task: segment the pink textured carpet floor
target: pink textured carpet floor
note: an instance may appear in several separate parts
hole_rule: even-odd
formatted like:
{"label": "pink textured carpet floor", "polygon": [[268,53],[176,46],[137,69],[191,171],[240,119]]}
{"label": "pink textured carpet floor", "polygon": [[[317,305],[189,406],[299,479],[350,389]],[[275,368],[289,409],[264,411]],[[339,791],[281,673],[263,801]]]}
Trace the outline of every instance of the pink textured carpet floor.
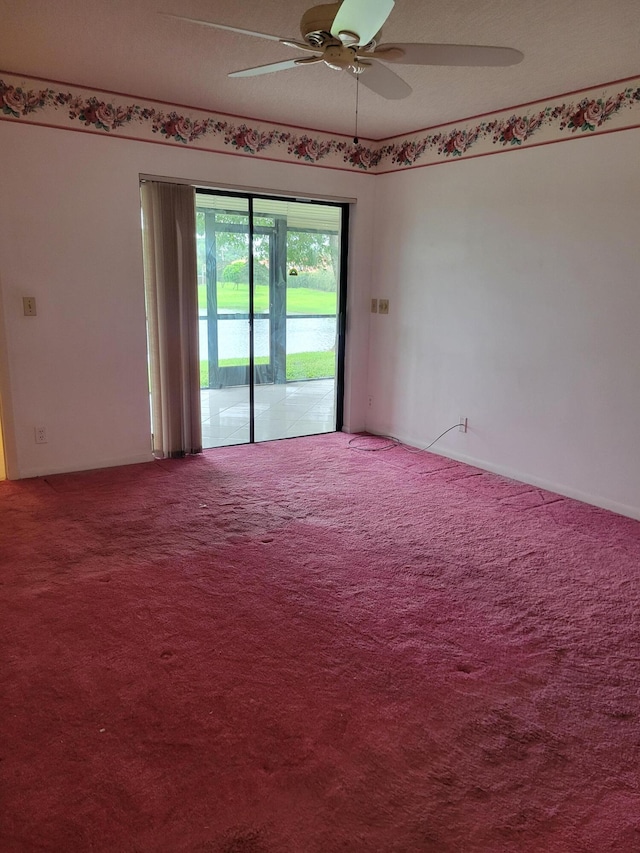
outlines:
{"label": "pink textured carpet floor", "polygon": [[434,455],[397,448],[383,452],[353,452],[342,434],[209,451],[197,458],[1,484],[0,850],[243,853],[485,853],[625,853],[640,850],[640,524]]}

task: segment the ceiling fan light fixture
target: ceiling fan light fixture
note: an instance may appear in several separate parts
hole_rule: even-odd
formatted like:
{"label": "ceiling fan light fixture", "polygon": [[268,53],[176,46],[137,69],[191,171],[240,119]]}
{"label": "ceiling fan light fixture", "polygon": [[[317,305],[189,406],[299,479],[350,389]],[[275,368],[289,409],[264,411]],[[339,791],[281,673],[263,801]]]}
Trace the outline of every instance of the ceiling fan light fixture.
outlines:
{"label": "ceiling fan light fixture", "polygon": [[344,47],[356,46],[360,44],[360,37],[355,33],[348,31],[340,31],[337,36]]}

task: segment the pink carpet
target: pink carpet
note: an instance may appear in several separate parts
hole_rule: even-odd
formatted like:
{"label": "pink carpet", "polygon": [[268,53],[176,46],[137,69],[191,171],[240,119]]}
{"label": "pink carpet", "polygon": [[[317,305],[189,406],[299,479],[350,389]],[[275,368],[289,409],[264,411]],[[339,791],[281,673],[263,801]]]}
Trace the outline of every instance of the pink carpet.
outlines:
{"label": "pink carpet", "polygon": [[405,448],[369,453],[350,450],[346,435],[336,434],[210,451],[197,458],[0,484],[1,631],[0,702],[0,850],[239,853],[600,853],[640,851],[640,523],[426,453],[413,455]]}

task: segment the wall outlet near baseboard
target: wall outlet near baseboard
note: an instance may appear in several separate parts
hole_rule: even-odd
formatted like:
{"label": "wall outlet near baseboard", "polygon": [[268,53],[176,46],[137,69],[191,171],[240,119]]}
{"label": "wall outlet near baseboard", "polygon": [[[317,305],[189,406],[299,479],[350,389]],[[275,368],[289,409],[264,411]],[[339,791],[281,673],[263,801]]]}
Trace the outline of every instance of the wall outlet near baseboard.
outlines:
{"label": "wall outlet near baseboard", "polygon": [[46,427],[42,426],[36,426],[34,429],[35,439],[35,443],[40,444],[47,443],[47,438]]}
{"label": "wall outlet near baseboard", "polygon": [[464,416],[460,416],[459,427],[459,431],[465,433],[468,431],[468,418]]}

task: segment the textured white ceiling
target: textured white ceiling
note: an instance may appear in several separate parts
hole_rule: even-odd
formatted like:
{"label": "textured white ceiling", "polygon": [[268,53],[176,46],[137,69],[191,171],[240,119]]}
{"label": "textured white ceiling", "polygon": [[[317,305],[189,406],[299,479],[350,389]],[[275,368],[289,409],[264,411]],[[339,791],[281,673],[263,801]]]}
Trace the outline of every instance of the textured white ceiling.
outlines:
{"label": "textured white ceiling", "polygon": [[[168,19],[160,11],[189,16],[299,39],[299,21],[304,11],[315,3],[304,0],[60,0],[3,0],[0,22],[0,66],[2,70],[249,117],[350,134],[354,128],[355,83],[352,77],[317,64],[258,77],[229,79],[227,72],[303,55],[276,43]],[[360,86],[359,135],[378,139],[626,77],[640,74],[640,0],[447,0],[398,0],[383,30],[383,41],[465,43],[509,46],[525,52],[522,64],[505,68],[453,68],[397,66],[393,67],[413,88],[413,94],[403,101],[387,101]]]}

